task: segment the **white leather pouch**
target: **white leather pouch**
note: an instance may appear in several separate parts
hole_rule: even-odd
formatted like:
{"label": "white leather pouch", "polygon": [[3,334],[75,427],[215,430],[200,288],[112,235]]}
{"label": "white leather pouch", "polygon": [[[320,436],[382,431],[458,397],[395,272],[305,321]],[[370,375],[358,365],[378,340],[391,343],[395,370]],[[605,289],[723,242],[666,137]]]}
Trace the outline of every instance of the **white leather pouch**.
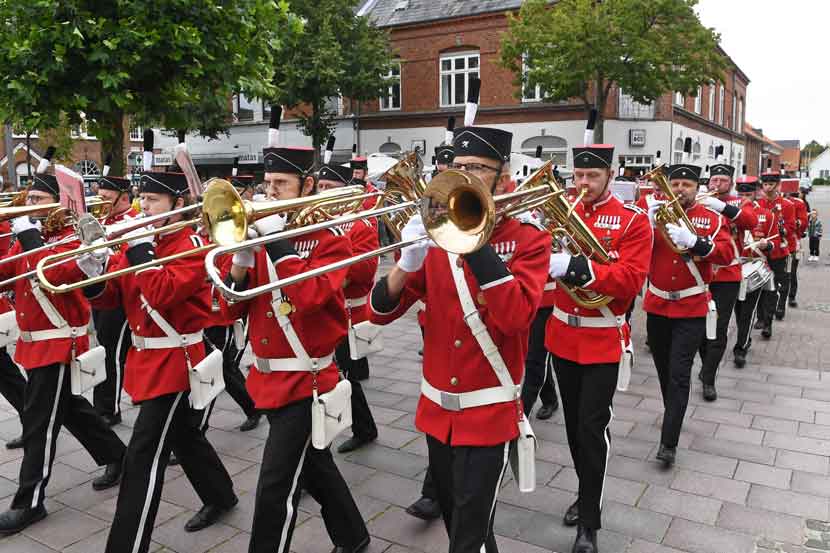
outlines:
{"label": "white leather pouch", "polygon": [[74,395],[81,395],[106,380],[106,369],[105,365],[106,353],[104,346],[97,346],[78,356],[70,363],[70,373],[71,393]]}
{"label": "white leather pouch", "polygon": [[519,424],[519,435],[515,440],[511,442],[509,455],[511,467],[514,477],[519,489],[523,493],[529,493],[534,491],[536,486],[535,456],[536,446],[536,440],[535,435],[527,417],[523,417]]}
{"label": "white leather pouch", "polygon": [[373,324],[369,321],[365,321],[349,327],[348,335],[350,355],[352,360],[356,360],[361,359],[371,354],[379,352],[383,350],[383,345],[382,326]]}
{"label": "white leather pouch", "polygon": [[708,311],[706,317],[706,340],[713,340],[716,338],[717,324],[717,319],[718,317],[715,300],[710,300],[708,304]]}
{"label": "white leather pouch", "polygon": [[223,356],[221,350],[214,350],[195,366],[189,369],[190,395],[189,401],[192,408],[198,410],[205,409],[225,388],[223,372]]}
{"label": "white leather pouch", "polygon": [[313,447],[320,450],[327,448],[336,436],[352,425],[351,394],[352,390],[350,381],[344,379],[338,382],[334,389],[322,395],[318,395],[317,388],[313,389],[311,412],[312,421],[311,442]]}
{"label": "white leather pouch", "polygon": [[233,338],[235,343],[236,349],[241,351],[245,349],[245,328],[242,319],[236,319],[233,324]]}
{"label": "white leather pouch", "polygon": [[19,336],[19,328],[17,323],[15,311],[9,311],[0,315],[0,347],[5,347],[14,343],[15,343]]}

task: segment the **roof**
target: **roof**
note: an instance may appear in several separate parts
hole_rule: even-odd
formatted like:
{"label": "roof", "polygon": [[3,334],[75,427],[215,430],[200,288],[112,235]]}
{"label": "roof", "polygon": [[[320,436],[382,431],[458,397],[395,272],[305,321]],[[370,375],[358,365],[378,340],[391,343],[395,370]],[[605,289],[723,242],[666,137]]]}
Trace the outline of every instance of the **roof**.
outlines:
{"label": "roof", "polygon": [[520,9],[523,0],[373,0],[365,0],[358,13],[369,16],[375,25],[379,27],[389,27],[423,23],[433,21]]}
{"label": "roof", "polygon": [[786,149],[791,149],[795,148],[800,150],[800,140],[775,140],[775,142],[781,146]]}
{"label": "roof", "polygon": [[744,128],[744,134],[756,140],[760,141],[764,141],[763,134],[757,130],[749,123],[745,121]]}

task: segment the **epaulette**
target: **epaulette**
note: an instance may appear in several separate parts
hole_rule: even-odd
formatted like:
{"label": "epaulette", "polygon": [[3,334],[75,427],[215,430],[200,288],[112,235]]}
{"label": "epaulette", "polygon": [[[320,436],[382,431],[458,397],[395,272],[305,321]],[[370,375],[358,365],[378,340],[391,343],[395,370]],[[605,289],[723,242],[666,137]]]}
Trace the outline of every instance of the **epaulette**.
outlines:
{"label": "epaulette", "polygon": [[547,232],[546,227],[540,222],[534,218],[528,219],[517,219],[521,224],[525,224],[533,226],[540,231]]}
{"label": "epaulette", "polygon": [[335,226],[331,227],[327,227],[329,231],[336,236],[345,236],[345,234],[343,230],[340,226]]}
{"label": "epaulette", "polygon": [[624,203],[623,206],[625,208],[640,214],[647,215],[647,212],[635,204],[633,203]]}

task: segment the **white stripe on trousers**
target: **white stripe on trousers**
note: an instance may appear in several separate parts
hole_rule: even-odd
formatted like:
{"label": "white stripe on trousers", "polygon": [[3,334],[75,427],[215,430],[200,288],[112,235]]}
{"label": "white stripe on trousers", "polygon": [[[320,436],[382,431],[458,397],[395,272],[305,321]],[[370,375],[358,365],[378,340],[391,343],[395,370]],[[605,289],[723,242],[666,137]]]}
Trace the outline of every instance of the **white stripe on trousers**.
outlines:
{"label": "white stripe on trousers", "polygon": [[60,363],[59,368],[55,398],[51,411],[49,425],[48,423],[45,440],[44,460],[41,479],[35,487],[31,507],[33,509],[37,507],[39,502],[39,498],[46,480],[49,476],[51,464],[51,443],[56,419],[56,415],[61,395],[65,370],[65,365]]}
{"label": "white stripe on trousers", "polygon": [[166,420],[159,441],[158,445],[151,468],[147,494],[145,500],[137,531],[133,549],[133,553],[137,553],[140,547],[144,530],[155,490],[158,470],[158,466],[164,443],[175,412],[184,392],[178,392]]}
{"label": "white stripe on trousers", "polygon": [[112,412],[116,415],[120,414],[120,404],[122,384],[121,380],[122,370],[120,356],[122,346],[126,331],[129,329],[128,322],[125,320],[121,330],[117,344],[115,355],[115,366],[116,376],[114,400],[115,404]]}
{"label": "white stripe on trousers", "polygon": [[747,333],[747,338],[741,348],[746,349],[747,345],[751,339],[752,328],[755,322],[757,311],[758,305],[760,304],[761,298],[763,294],[763,289],[757,294],[755,304],[753,308],[752,315],[749,322],[749,329]]}
{"label": "white stripe on trousers", "polygon": [[311,439],[310,434],[302,450],[302,452],[293,478],[291,487],[286,502],[286,516],[281,533],[279,546],[276,553],[283,553],[287,546],[288,533],[294,513],[293,498],[297,488],[298,480],[302,470],[306,453]]}
{"label": "white stripe on trousers", "polygon": [[599,502],[600,510],[602,505],[608,465],[610,453],[610,425],[613,418],[613,410],[610,404],[609,409],[610,418],[603,433],[606,444],[605,466],[603,472],[602,483]]}
{"label": "white stripe on trousers", "polygon": [[509,441],[504,443],[503,462],[502,470],[494,491],[494,496],[489,515],[488,520],[487,532],[485,534],[485,540],[480,549],[480,553],[486,553],[486,541],[489,536],[490,525],[490,521],[492,521],[499,492],[507,466],[509,458],[509,450],[511,442]]}

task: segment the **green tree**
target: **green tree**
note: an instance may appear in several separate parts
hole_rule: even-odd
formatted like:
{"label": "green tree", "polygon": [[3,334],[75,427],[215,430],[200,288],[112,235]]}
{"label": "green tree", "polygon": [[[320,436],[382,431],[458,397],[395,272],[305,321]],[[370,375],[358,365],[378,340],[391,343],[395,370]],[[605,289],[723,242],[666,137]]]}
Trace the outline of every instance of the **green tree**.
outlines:
{"label": "green tree", "polygon": [[722,78],[727,61],[718,48],[719,34],[701,24],[694,10],[698,0],[561,0],[551,7],[549,0],[526,0],[517,14],[509,14],[509,31],[502,35],[501,64],[514,72],[518,87],[540,85],[548,101],[561,101],[573,98],[581,99],[587,111],[594,107],[599,111],[595,139],[602,141],[602,122],[608,98],[615,85],[639,102],[650,103],[671,90],[693,95],[699,86]]}
{"label": "green tree", "polygon": [[311,139],[317,153],[332,131],[336,114],[329,106],[332,99],[342,96],[355,101],[365,101],[379,96],[386,83],[384,78],[390,67],[390,49],[386,33],[374,27],[368,19],[355,16],[358,0],[296,0],[291,2],[291,10],[304,21],[304,33],[283,39],[273,57],[281,62],[275,67],[274,82],[276,94],[271,97],[272,102],[290,108],[297,108],[300,121],[297,126]]}
{"label": "green tree", "polygon": [[822,145],[815,140],[813,140],[805,146],[801,151],[801,155],[802,163],[806,165],[812,160],[813,160],[823,153],[827,149],[828,145]]}
{"label": "green tree", "polygon": [[281,38],[299,32],[299,21],[290,15],[286,0],[147,0],[110,0],[102,3],[89,0],[34,0],[30,1],[0,1],[0,59],[4,60],[0,81],[0,119],[27,128],[43,129],[59,125],[61,114],[68,114],[74,123],[85,113],[91,132],[101,140],[104,154],[113,156],[112,174],[123,174],[124,164],[123,142],[127,115],[134,118],[138,124],[199,130],[213,136],[231,123],[227,117],[230,96],[240,89],[253,96],[272,95],[273,54]]}

